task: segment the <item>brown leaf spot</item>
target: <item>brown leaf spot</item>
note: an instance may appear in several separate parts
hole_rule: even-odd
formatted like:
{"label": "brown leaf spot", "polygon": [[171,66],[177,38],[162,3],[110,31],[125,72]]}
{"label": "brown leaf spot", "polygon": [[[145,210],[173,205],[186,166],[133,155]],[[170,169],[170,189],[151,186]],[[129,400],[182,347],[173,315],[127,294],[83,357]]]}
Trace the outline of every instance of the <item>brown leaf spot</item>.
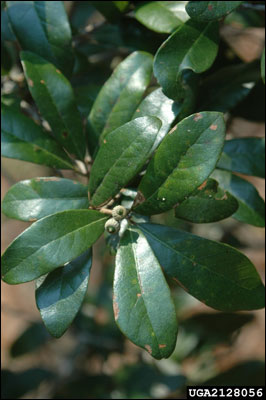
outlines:
{"label": "brown leaf spot", "polygon": [[166,346],[166,344],[159,344],[159,348],[165,348]]}
{"label": "brown leaf spot", "polygon": [[138,298],[142,296],[141,293],[137,293],[137,296]]}
{"label": "brown leaf spot", "polygon": [[68,135],[68,132],[62,132],[62,135],[65,139]]}
{"label": "brown leaf spot", "polygon": [[181,283],[178,279],[173,277],[172,279],[180,286],[186,291],[187,291],[189,290],[185,287],[184,287],[183,283],[182,285]]}
{"label": "brown leaf spot", "polygon": [[210,126],[211,131],[212,130],[216,130],[217,129],[217,125],[214,125],[214,124]]}
{"label": "brown leaf spot", "polygon": [[30,79],[28,81],[29,86],[32,87],[34,86],[34,82]]}
{"label": "brown leaf spot", "polygon": [[29,220],[30,222],[34,222],[37,221],[37,218],[30,218]]}
{"label": "brown leaf spot", "polygon": [[137,109],[136,112],[140,112],[140,109]]}
{"label": "brown leaf spot", "polygon": [[152,350],[151,346],[147,344],[147,345],[144,346],[149,353],[150,354],[152,354]]}
{"label": "brown leaf spot", "polygon": [[193,120],[197,122],[199,120],[203,118],[203,117],[200,113],[196,113],[193,119]]}
{"label": "brown leaf spot", "polygon": [[212,11],[213,7],[212,5],[208,5],[208,10]]}
{"label": "brown leaf spot", "polygon": [[201,190],[204,189],[205,185],[206,187],[207,181],[206,179],[197,189],[197,190]]}
{"label": "brown leaf spot", "polygon": [[61,71],[57,69],[56,68],[56,72],[60,74],[61,74]]}
{"label": "brown leaf spot", "polygon": [[113,302],[113,307],[115,320],[119,319],[118,318],[119,312],[119,308],[117,303],[114,297]]}
{"label": "brown leaf spot", "polygon": [[41,85],[42,84],[45,84],[45,81],[44,80],[40,80]]}
{"label": "brown leaf spot", "polygon": [[103,142],[105,145],[107,143],[106,139],[104,139]]}

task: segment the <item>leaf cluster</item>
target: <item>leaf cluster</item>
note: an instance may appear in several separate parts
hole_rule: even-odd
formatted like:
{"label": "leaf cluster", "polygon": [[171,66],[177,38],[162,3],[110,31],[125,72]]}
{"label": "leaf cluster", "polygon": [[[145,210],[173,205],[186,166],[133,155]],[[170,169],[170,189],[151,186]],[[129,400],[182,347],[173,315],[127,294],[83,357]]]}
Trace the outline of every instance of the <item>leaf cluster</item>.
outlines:
{"label": "leaf cluster", "polygon": [[[203,238],[173,227],[152,223],[152,216],[172,211],[177,219],[197,223],[212,223],[232,216],[239,221],[259,227],[264,227],[264,203],[254,186],[239,174],[264,177],[264,139],[252,137],[226,140],[226,122],[236,106],[246,99],[264,77],[264,52],[260,62],[229,64],[220,41],[220,30],[231,12],[236,14],[241,2],[177,2],[173,1],[141,2],[76,2],[68,17],[62,1],[6,1],[2,8],[2,51],[4,55],[2,70],[5,80],[12,79],[12,67],[22,68],[23,78],[19,86],[14,83],[13,98],[4,93],[2,97],[2,125],[1,132],[2,156],[48,166],[55,176],[36,178],[19,182],[10,188],[3,200],[2,210],[9,217],[33,223],[11,243],[2,256],[2,280],[11,285],[36,280],[36,303],[46,327],[54,337],[60,337],[72,322],[81,306],[87,289],[93,257],[92,245],[105,233],[106,242],[116,256],[113,291],[114,317],[121,331],[132,341],[157,359],[169,357],[175,349],[178,326],[175,307],[168,282],[176,283],[193,296],[214,309],[229,312],[264,308],[264,287],[254,266],[246,256],[231,246]],[[119,224],[119,231],[113,235],[104,230],[116,205],[123,205],[127,211]],[[75,181],[64,176],[67,169],[77,174]],[[26,111],[21,105],[22,99],[27,105]],[[15,102],[16,96],[21,100],[19,104]]]}

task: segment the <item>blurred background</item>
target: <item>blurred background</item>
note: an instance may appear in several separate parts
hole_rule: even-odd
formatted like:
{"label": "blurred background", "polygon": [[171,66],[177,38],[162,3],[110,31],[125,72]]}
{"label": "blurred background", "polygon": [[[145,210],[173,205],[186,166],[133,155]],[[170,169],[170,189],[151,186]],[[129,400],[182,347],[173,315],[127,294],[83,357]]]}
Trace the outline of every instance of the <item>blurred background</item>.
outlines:
{"label": "blurred background", "polygon": [[[169,359],[157,361],[130,342],[120,333],[114,321],[112,306],[112,280],[114,268],[114,259],[102,238],[95,245],[93,264],[87,294],[81,310],[67,332],[59,339],[54,339],[47,333],[35,304],[34,291],[36,285],[32,282],[16,286],[10,286],[2,282],[2,313],[1,358],[3,385],[2,398],[49,399],[81,398],[88,399],[146,398],[150,399],[185,398],[186,386],[190,384],[205,385],[264,385],[265,323],[264,310],[229,314],[217,312],[201,303],[177,287],[172,287],[179,321],[179,332],[175,351]],[[165,36],[159,35],[156,42],[137,21],[128,23],[122,39],[117,25],[103,24],[105,18],[88,2],[69,2],[64,2],[72,25],[77,62],[74,83],[80,111],[86,116],[100,88],[115,67],[133,49],[149,49],[153,42],[154,52]],[[153,217],[153,221],[181,228],[206,238],[227,243],[239,249],[248,256],[265,282],[264,229],[241,223],[231,218],[218,223],[196,225],[183,222],[174,218],[173,212]],[[223,65],[243,62],[247,63],[259,59],[264,43],[265,30],[259,13],[254,14],[252,7],[247,13],[233,12],[221,29],[221,45],[217,61]],[[259,82],[241,102],[226,114],[227,124],[227,139],[246,136],[263,137],[265,132],[264,99],[264,88]],[[1,175],[1,199],[12,185],[21,180],[42,176],[54,176],[53,169],[3,157]],[[2,80],[3,95],[6,102],[20,103],[26,86],[21,69],[16,64]],[[27,227],[28,223],[8,219],[2,214],[1,252]],[[257,189],[264,199],[264,179],[245,176]],[[64,171],[64,177],[79,179],[68,171]],[[94,37],[89,34],[98,25]]]}

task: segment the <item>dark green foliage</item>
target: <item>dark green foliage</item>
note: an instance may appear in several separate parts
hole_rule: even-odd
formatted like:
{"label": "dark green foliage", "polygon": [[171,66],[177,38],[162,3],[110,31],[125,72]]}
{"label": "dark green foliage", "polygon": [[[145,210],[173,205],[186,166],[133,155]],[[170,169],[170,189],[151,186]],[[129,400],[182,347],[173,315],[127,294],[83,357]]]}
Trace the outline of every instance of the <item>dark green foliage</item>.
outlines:
{"label": "dark green foliage", "polygon": [[[2,211],[9,217],[33,223],[10,244],[2,255],[2,279],[10,285],[36,280],[36,303],[46,327],[52,336],[60,338],[73,321],[73,329],[86,329],[91,353],[100,351],[105,358],[112,351],[122,352],[124,338],[116,329],[108,325],[101,328],[87,316],[78,313],[85,298],[92,265],[92,246],[103,233],[111,253],[116,255],[113,290],[113,305],[115,321],[124,335],[157,359],[168,358],[175,350],[178,326],[174,297],[170,287],[175,282],[190,294],[210,307],[227,313],[264,308],[264,287],[254,266],[246,256],[231,246],[197,236],[184,230],[153,223],[153,215],[171,211],[175,225],[187,227],[186,223],[210,223],[232,217],[244,223],[264,227],[264,202],[253,185],[237,173],[264,178],[264,139],[254,137],[225,139],[231,115],[252,116],[264,105],[261,94],[265,77],[264,51],[260,60],[249,63],[231,60],[225,43],[220,43],[219,28],[247,14],[244,24],[261,24],[261,18],[241,8],[226,16],[243,2],[116,2],[75,2],[68,18],[63,2],[8,1],[2,4],[2,41],[1,45],[3,84],[12,79],[13,67],[20,68],[22,78],[2,94],[2,156],[44,165],[51,168],[51,176],[24,180],[13,185],[4,197]],[[233,333],[249,321],[231,313],[184,320],[180,330],[189,336],[193,330],[198,331],[198,338],[187,354],[199,351],[200,343],[221,342],[217,325],[229,341]],[[150,388],[156,380],[174,391],[183,387],[185,378],[180,375],[169,376],[159,371],[155,372],[140,363],[116,374],[114,381],[137,380],[137,385],[122,384],[122,392],[130,398],[137,396],[152,396]],[[21,375],[5,370],[6,388],[5,398],[21,396],[52,376],[37,368],[30,383],[27,370]],[[96,376],[87,375],[71,378],[72,388],[82,398],[99,394],[99,382],[109,396],[113,383],[112,378],[104,373]],[[12,345],[11,354],[15,357],[36,349],[49,338],[39,325],[33,325]],[[104,286],[99,299],[110,311],[112,302]],[[65,398],[71,390],[67,381],[54,398]],[[120,217],[112,210],[121,205],[126,209]],[[236,377],[246,369],[242,366],[232,372]],[[217,376],[209,384],[231,379]],[[91,394],[84,390],[84,382],[92,386]],[[110,333],[114,336],[111,342],[106,339]]]}

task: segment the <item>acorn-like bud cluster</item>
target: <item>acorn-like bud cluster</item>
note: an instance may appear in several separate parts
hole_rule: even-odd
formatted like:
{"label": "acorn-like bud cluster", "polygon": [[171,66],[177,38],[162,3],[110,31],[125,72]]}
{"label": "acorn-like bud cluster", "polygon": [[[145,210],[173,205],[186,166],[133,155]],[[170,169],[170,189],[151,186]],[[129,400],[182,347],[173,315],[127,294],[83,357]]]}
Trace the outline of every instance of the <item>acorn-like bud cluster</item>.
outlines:
{"label": "acorn-like bud cluster", "polygon": [[119,205],[115,207],[114,207],[112,211],[112,218],[108,219],[106,223],[105,224],[105,229],[108,233],[113,234],[117,233],[119,231],[120,227],[120,221],[126,216],[127,212],[127,211],[124,206]]}
{"label": "acorn-like bud cluster", "polygon": [[120,227],[120,223],[116,220],[114,218],[109,218],[105,224],[105,229],[108,233],[113,234],[117,233],[118,232]]}
{"label": "acorn-like bud cluster", "polygon": [[127,211],[126,211],[125,207],[124,207],[120,205],[119,205],[115,207],[114,207],[112,211],[112,217],[118,221],[122,220],[126,215]]}

